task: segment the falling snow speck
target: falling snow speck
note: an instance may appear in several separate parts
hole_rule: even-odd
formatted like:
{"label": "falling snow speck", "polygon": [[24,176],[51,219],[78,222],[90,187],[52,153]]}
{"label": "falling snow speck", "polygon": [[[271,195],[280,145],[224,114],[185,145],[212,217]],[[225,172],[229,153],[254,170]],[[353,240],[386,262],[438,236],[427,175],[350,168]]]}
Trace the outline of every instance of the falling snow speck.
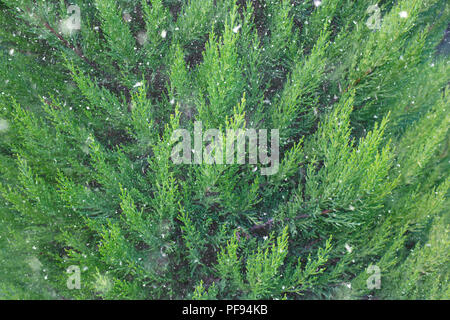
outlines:
{"label": "falling snow speck", "polygon": [[8,122],[6,120],[2,119],[0,119],[0,132],[4,132],[8,130],[9,126]]}
{"label": "falling snow speck", "polygon": [[346,251],[349,253],[351,253],[353,249],[350,245],[346,243],[345,246]]}
{"label": "falling snow speck", "polygon": [[124,13],[123,16],[123,18],[125,22],[131,22],[132,20],[132,18],[130,14],[128,13]]}
{"label": "falling snow speck", "polygon": [[144,45],[147,41],[147,33],[145,31],[142,31],[138,32],[138,33],[136,37],[137,41],[140,45]]}

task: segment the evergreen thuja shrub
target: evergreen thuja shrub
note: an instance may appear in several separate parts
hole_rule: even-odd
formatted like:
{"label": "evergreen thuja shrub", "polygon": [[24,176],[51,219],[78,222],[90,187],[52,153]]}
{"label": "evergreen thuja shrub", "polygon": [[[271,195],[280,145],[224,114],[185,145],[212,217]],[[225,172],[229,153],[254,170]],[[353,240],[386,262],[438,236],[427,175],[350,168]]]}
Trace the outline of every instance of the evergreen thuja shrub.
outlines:
{"label": "evergreen thuja shrub", "polygon": [[[320,1],[142,0],[48,1],[0,0],[0,299],[267,299],[450,299],[449,272],[450,252],[448,203],[449,173],[449,80],[448,39],[444,38],[450,16],[448,0],[351,1]],[[235,130],[249,135],[238,138],[249,146],[235,153],[241,161],[227,162],[229,154],[219,154],[219,141],[229,150],[234,137],[224,133]],[[268,140],[267,157],[254,157],[252,147]],[[216,138],[208,140],[207,131]]]}

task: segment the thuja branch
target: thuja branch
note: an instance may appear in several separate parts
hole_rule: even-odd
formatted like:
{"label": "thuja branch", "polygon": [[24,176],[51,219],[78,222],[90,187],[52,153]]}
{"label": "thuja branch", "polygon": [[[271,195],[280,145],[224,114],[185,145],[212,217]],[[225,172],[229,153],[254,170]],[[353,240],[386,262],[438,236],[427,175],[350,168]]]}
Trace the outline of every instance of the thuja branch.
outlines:
{"label": "thuja branch", "polygon": [[45,21],[42,21],[45,28],[48,30],[58,38],[64,45],[66,47],[72,50],[84,61],[97,71],[103,73],[103,71],[99,69],[95,62],[90,61],[82,52],[79,48],[77,48],[74,46],[69,42],[60,34]]}
{"label": "thuja branch", "polygon": [[[110,89],[114,88],[116,89],[125,91],[125,95],[128,99],[130,96],[129,89],[117,82],[113,76],[107,73],[100,68],[96,62],[90,60],[86,57],[81,49],[76,47],[72,44],[66,39],[58,32],[46,21],[42,18],[39,18],[40,22],[42,26],[52,34],[57,37],[60,42],[61,42],[63,46],[73,51],[76,55],[93,69],[107,79],[111,83],[110,85],[106,84],[104,86]],[[28,8],[23,9],[30,15],[32,14],[31,10]]]}

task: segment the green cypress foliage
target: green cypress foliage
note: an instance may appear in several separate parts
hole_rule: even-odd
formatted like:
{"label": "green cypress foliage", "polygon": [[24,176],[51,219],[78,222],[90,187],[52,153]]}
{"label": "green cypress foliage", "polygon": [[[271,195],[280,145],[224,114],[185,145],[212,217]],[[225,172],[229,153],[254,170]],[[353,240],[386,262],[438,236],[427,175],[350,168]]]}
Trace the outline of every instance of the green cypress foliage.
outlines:
{"label": "green cypress foliage", "polygon": [[[449,93],[448,26],[450,7],[446,0],[352,1],[245,0],[128,0],[60,1],[0,0],[0,299],[450,299],[449,186]],[[251,150],[245,149],[243,163],[226,161],[233,137],[225,134],[229,130],[260,133],[267,129],[269,141],[276,136],[274,130],[279,130],[279,164],[271,175],[260,174],[268,162],[252,162]],[[191,162],[176,163],[173,159],[176,133],[187,132],[192,142],[186,156]],[[221,132],[208,147],[207,141],[194,141],[200,123],[202,132]],[[205,148],[215,146],[215,162],[208,163]],[[79,271],[79,288],[71,282]],[[217,142],[221,140],[225,148],[220,155]]]}

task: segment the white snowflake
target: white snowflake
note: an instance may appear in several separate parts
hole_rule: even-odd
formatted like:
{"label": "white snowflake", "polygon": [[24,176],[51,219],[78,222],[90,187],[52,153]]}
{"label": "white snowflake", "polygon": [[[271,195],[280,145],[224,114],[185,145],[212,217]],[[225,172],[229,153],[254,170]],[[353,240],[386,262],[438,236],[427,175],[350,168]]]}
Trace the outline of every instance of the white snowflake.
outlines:
{"label": "white snowflake", "polygon": [[132,18],[130,14],[126,12],[124,13],[123,14],[123,20],[128,23],[129,22],[133,21],[132,20]]}
{"label": "white snowflake", "polygon": [[33,257],[28,260],[28,264],[33,271],[35,273],[39,272],[42,267],[42,263],[35,257]]}
{"label": "white snowflake", "polygon": [[399,14],[400,18],[407,18],[408,17],[408,13],[405,11],[401,11]]}
{"label": "white snowflake", "polygon": [[238,32],[241,27],[241,25],[236,26],[234,29],[233,27],[233,31],[234,33],[238,33]]}
{"label": "white snowflake", "polygon": [[136,37],[137,41],[140,45],[144,45],[147,41],[147,33],[145,31],[142,31],[138,32],[138,33]]}
{"label": "white snowflake", "polygon": [[9,127],[9,125],[7,121],[3,119],[0,119],[0,132],[5,131],[7,131]]}
{"label": "white snowflake", "polygon": [[348,253],[351,253],[353,249],[350,245],[346,243],[345,245],[345,249],[346,249]]}

